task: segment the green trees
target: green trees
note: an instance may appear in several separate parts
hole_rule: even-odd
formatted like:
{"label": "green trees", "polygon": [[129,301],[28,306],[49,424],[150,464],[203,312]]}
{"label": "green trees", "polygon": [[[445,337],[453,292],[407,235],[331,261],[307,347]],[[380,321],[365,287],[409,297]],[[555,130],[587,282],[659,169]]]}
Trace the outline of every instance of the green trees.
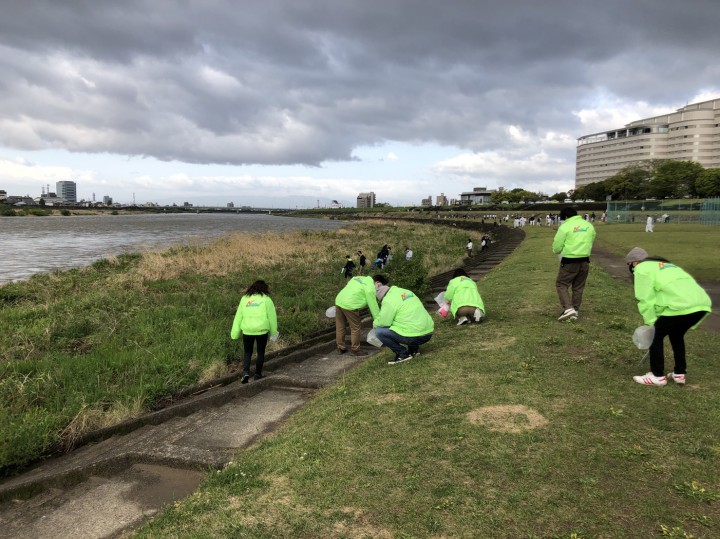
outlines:
{"label": "green trees", "polygon": [[587,199],[602,200],[609,195],[615,200],[653,198],[663,199],[665,198],[704,197],[720,195],[720,169],[705,170],[701,164],[691,161],[657,160],[625,167],[616,174],[600,182],[596,182],[577,188],[574,194],[574,199]]}
{"label": "green trees", "polygon": [[720,196],[720,168],[715,168],[711,169],[707,169],[699,174],[695,182],[695,188],[698,196],[703,198],[716,197]]}

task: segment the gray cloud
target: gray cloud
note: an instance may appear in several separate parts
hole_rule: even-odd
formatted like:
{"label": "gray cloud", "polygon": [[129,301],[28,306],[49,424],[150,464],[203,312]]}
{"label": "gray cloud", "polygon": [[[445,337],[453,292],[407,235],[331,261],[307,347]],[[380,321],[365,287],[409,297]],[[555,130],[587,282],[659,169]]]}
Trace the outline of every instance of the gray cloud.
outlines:
{"label": "gray cloud", "polygon": [[[599,92],[624,100],[641,100],[663,106],[682,104],[703,89],[716,89],[720,76],[716,55],[720,47],[717,7],[705,0],[673,2],[611,0],[601,3],[583,0],[493,2],[472,0],[446,2],[399,0],[388,2],[339,2],[332,0],[277,1],[134,0],[122,2],[13,0],[5,2],[0,27],[0,144],[19,149],[61,148],[79,152],[107,152],[194,163],[318,165],[325,161],[352,159],[354,148],[390,141],[450,145],[480,153],[508,147],[507,125],[515,125],[541,138],[548,131],[564,132],[573,138],[587,133],[573,111],[590,105]],[[546,151],[574,158],[567,148]]]}

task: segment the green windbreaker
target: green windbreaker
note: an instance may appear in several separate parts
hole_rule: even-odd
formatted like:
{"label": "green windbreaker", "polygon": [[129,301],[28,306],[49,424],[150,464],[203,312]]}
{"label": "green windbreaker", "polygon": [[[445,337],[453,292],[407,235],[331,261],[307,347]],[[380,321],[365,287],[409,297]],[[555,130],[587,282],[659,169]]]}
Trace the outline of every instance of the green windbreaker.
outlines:
{"label": "green windbreaker", "polygon": [[402,336],[407,337],[421,336],[432,333],[434,329],[434,323],[420,299],[413,292],[395,286],[391,286],[382,301],[379,316],[374,321],[374,327],[387,327]]}
{"label": "green windbreaker", "polygon": [[646,324],[652,326],[659,316],[674,316],[688,314],[700,311],[711,312],[711,300],[708,295],[687,272],[671,263],[652,260],[645,260],[636,266],[634,272],[634,286],[635,296],[638,301],[638,308]]}
{"label": "green windbreaker", "polygon": [[336,306],[349,310],[356,310],[367,306],[370,310],[373,319],[376,319],[379,313],[379,309],[375,291],[374,282],[371,276],[357,276],[350,279],[346,285],[337,295],[335,301]]}
{"label": "green windbreaker", "polygon": [[464,306],[475,307],[485,311],[483,301],[479,293],[477,285],[471,278],[464,276],[459,276],[449,281],[445,295],[445,299],[451,303],[451,312],[455,318],[458,309]]}
{"label": "green windbreaker", "polygon": [[242,297],[236,313],[231,331],[231,339],[238,339],[241,334],[252,335],[260,335],[268,333],[272,336],[278,333],[276,310],[273,302],[269,295],[258,294],[248,296],[246,295]]}
{"label": "green windbreaker", "polygon": [[566,258],[582,258],[590,256],[596,233],[593,225],[588,221],[583,220],[581,216],[577,215],[566,219],[558,230],[554,238],[552,245],[552,249],[553,253],[558,254],[562,253],[562,256]]}

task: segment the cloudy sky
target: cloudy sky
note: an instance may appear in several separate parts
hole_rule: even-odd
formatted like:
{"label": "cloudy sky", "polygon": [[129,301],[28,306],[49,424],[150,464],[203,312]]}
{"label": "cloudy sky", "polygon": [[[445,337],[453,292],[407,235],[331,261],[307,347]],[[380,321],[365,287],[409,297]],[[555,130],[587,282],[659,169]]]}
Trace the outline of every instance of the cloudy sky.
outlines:
{"label": "cloudy sky", "polygon": [[374,190],[380,203],[419,204],[421,198],[442,193],[454,198],[476,186],[522,188],[551,194],[573,188],[576,138],[676,109],[690,103],[720,97],[720,10],[715,0],[491,0],[233,0],[4,0],[0,30],[0,187],[10,194],[39,196],[43,186],[68,179],[77,181],[79,198],[111,196],[118,202],[146,202],[306,207],[325,206],[333,199],[353,206],[358,192]]}

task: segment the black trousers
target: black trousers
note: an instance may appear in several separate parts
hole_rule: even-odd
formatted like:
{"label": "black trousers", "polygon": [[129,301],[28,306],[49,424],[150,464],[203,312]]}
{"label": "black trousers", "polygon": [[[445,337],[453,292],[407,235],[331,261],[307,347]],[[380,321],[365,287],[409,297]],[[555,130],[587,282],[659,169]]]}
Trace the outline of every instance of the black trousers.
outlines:
{"label": "black trousers", "polygon": [[659,377],[664,376],[664,338],[668,335],[673,352],[675,363],[674,374],[686,374],[686,358],[684,338],[685,333],[702,319],[708,313],[704,311],[699,311],[690,314],[674,316],[660,316],[655,323],[655,335],[650,348],[650,363],[652,374]]}
{"label": "black trousers", "polygon": [[262,374],[262,370],[264,362],[265,351],[268,340],[268,333],[258,335],[242,335],[244,351],[243,364],[243,374],[249,374],[250,363],[253,350],[255,343],[257,343],[257,353],[255,374]]}

